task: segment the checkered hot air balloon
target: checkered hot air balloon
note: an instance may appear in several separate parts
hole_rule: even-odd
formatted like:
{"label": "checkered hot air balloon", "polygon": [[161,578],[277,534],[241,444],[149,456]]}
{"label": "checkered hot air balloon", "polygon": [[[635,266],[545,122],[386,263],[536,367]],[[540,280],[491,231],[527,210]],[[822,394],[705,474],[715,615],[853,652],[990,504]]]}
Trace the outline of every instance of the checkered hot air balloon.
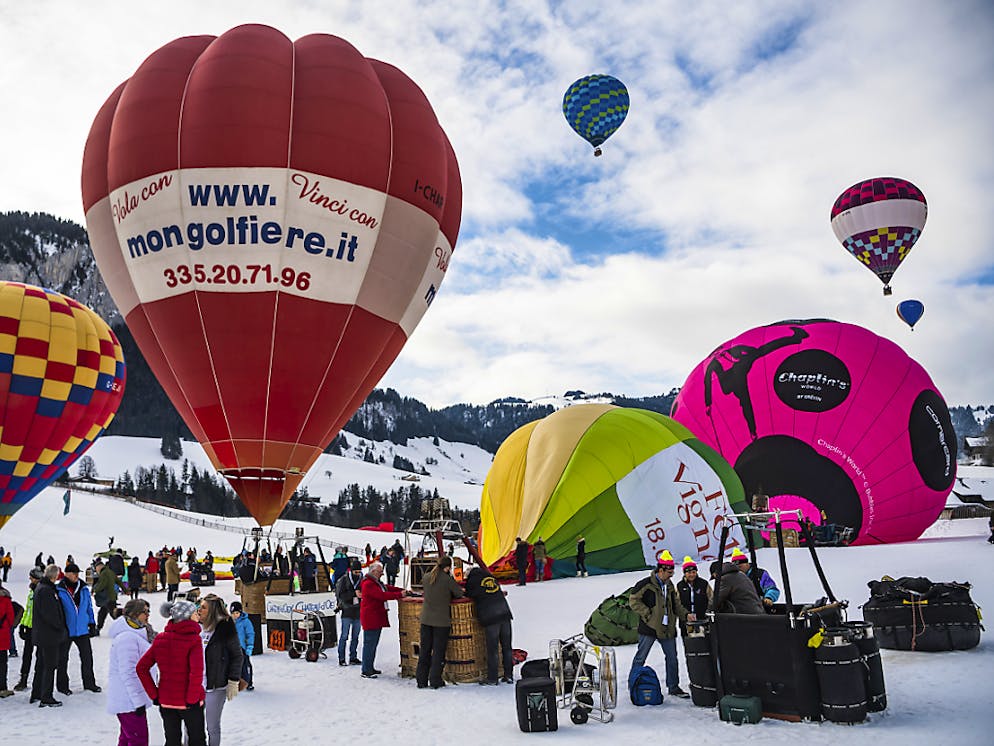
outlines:
{"label": "checkered hot air balloon", "polygon": [[125,381],[125,367],[121,345],[111,329],[96,313],[74,300],[50,290],[14,282],[0,281],[0,528],[13,514],[77,460],[109,425],[121,403]]}
{"label": "checkered hot air balloon", "polygon": [[595,156],[599,156],[603,153],[600,147],[621,125],[625,119],[630,105],[629,93],[625,85],[619,80],[609,75],[593,74],[579,79],[570,85],[564,96],[562,107],[565,118],[574,131],[593,146]]}
{"label": "checkered hot air balloon", "polygon": [[888,283],[919,237],[927,218],[927,204],[922,192],[909,181],[894,177],[881,177],[862,181],[845,190],[836,200],[831,211],[831,223],[834,233],[845,249],[875,274],[884,284],[883,295],[890,295],[892,291]]}

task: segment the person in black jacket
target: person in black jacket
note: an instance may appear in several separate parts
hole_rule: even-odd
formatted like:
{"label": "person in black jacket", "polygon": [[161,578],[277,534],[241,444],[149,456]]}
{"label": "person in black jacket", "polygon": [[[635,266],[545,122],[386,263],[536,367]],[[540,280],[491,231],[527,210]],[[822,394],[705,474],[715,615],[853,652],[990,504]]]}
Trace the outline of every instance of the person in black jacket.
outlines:
{"label": "person in black jacket", "polygon": [[468,571],[465,587],[465,595],[475,601],[478,621],[484,627],[487,653],[487,677],[479,682],[482,685],[496,685],[498,681],[498,647],[501,648],[503,677],[499,680],[506,683],[513,683],[513,666],[512,631],[511,622],[513,617],[504,593],[500,586],[488,570],[477,566]]}
{"label": "person in black jacket", "polygon": [[143,582],[143,568],[136,554],[133,558],[131,563],[128,567],[127,578],[128,591],[131,599],[138,599]]}
{"label": "person in black jacket", "polygon": [[[753,584],[745,574],[739,571],[737,565],[729,562],[714,561],[710,566],[710,573],[718,588],[718,593],[713,596],[711,606],[714,611],[725,613],[752,614],[762,614],[766,612]],[[720,587],[717,581],[719,574],[721,578]]]}
{"label": "person in black jacket", "polygon": [[[358,654],[358,646],[359,634],[361,627],[359,618],[361,594],[359,590],[363,578],[361,561],[356,556],[350,559],[349,571],[338,580],[335,590],[341,614],[341,632],[338,645],[339,666],[356,665],[361,664]],[[346,641],[350,641],[348,660],[346,662]]]}
{"label": "person in black jacket", "polygon": [[[689,556],[685,556],[682,566],[683,578],[675,585],[679,594],[681,602],[688,613],[695,614],[697,619],[703,619],[708,609],[712,594],[712,590],[707,580],[699,577],[697,564]],[[680,620],[681,635],[687,637],[687,627],[684,621]]]}
{"label": "person in black jacket", "polygon": [[62,703],[54,699],[53,694],[55,674],[59,662],[61,646],[68,641],[68,631],[65,612],[55,584],[61,571],[57,565],[51,564],[45,568],[44,576],[36,588],[33,603],[32,630],[32,639],[37,655],[30,699],[30,704],[40,700],[40,707],[59,707]]}
{"label": "person in black jacket", "polygon": [[528,556],[529,546],[527,542],[519,537],[516,537],[515,561],[517,568],[519,581],[518,586],[526,586],[526,580],[528,561]]}
{"label": "person in black jacket", "polygon": [[202,637],[205,641],[204,651],[206,676],[205,719],[209,746],[219,746],[221,739],[220,720],[225,702],[233,699],[239,693],[239,680],[241,675],[243,654],[234,622],[231,618],[224,601],[213,593],[202,598],[200,606],[200,622],[203,629]]}
{"label": "person in black jacket", "polygon": [[277,546],[273,559],[273,563],[272,574],[277,577],[289,577],[289,561],[286,555],[284,554],[282,546]]}

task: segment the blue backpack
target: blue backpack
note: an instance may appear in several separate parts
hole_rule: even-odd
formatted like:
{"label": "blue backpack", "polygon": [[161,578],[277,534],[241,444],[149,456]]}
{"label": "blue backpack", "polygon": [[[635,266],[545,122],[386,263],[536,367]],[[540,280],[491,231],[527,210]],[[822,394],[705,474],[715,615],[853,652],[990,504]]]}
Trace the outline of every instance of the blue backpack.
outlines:
{"label": "blue backpack", "polygon": [[642,666],[631,671],[629,678],[629,690],[632,703],[637,706],[654,705],[659,705],[663,703],[663,696],[658,676],[650,666]]}

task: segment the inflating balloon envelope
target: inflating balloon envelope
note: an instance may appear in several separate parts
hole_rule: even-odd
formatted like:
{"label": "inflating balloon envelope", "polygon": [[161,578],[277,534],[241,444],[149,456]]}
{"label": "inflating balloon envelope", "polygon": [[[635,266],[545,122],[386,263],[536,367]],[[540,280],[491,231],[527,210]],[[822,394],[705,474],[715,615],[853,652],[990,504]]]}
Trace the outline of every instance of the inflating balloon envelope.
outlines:
{"label": "inflating balloon envelope", "polygon": [[749,330],[720,345],[691,372],[674,403],[671,415],[732,463],[748,494],[766,493],[771,509],[800,509],[816,525],[831,525],[850,530],[856,544],[886,543],[914,540],[939,517],[956,476],[956,437],[946,404],[927,372],[900,347],[862,327],[826,320],[786,321]]}
{"label": "inflating balloon envelope", "polygon": [[[578,536],[586,541],[586,564],[590,573],[623,572],[655,565],[658,552],[667,548],[673,556],[689,555],[702,561],[716,559],[722,523],[729,514],[746,510],[741,482],[725,460],[675,420],[653,411],[587,403],[566,408],[515,430],[499,448],[485,483],[481,503],[481,555],[490,566],[514,550],[516,536],[533,543],[543,537],[556,575],[572,574]],[[745,541],[740,528],[735,523],[728,551]]]}
{"label": "inflating balloon envelope", "polygon": [[96,116],[86,145],[82,177],[83,200],[92,247],[103,278],[151,368],[190,429],[256,519],[263,524],[273,523],[307,471],[387,370],[435,297],[455,245],[461,214],[461,184],[455,155],[422,90],[396,67],[364,57],[344,39],[316,33],[293,42],[273,28],[247,24],[219,36],[182,37],[157,50],[109,98]]}

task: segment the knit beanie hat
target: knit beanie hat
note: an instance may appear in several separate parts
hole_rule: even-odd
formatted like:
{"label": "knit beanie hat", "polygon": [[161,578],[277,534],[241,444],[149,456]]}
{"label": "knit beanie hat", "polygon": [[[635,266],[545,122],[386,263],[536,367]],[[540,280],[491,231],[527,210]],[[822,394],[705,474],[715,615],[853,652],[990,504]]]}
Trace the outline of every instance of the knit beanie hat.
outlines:
{"label": "knit beanie hat", "polygon": [[734,563],[749,562],[748,556],[743,553],[740,549],[736,547],[731,554],[730,561]]}
{"label": "knit beanie hat", "polygon": [[163,603],[160,608],[160,612],[163,617],[171,619],[174,623],[190,619],[192,615],[197,609],[197,605],[184,599],[179,599],[172,602]]}
{"label": "knit beanie hat", "polygon": [[692,559],[689,555],[685,555],[682,565],[683,572],[685,572],[691,569],[697,569],[697,565]]}
{"label": "knit beanie hat", "polygon": [[672,568],[675,566],[675,562],[669,550],[663,550],[657,554],[657,568],[666,567]]}
{"label": "knit beanie hat", "polygon": [[236,612],[243,613],[243,607],[241,601],[232,601],[229,607],[229,612],[232,613]]}

